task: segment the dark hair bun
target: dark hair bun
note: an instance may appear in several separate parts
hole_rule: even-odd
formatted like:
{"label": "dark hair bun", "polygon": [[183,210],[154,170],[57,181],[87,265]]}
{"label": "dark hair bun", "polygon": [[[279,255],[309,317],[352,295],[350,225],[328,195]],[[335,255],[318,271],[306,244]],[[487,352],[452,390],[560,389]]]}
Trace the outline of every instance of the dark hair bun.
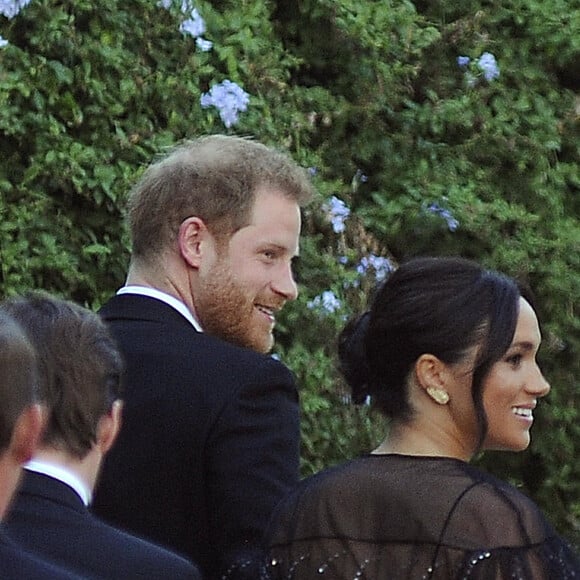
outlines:
{"label": "dark hair bun", "polygon": [[370,318],[370,312],[368,311],[358,317],[350,320],[339,335],[338,344],[339,369],[351,389],[353,403],[360,404],[364,403],[369,394],[369,378],[370,378],[365,346],[365,337],[368,329]]}

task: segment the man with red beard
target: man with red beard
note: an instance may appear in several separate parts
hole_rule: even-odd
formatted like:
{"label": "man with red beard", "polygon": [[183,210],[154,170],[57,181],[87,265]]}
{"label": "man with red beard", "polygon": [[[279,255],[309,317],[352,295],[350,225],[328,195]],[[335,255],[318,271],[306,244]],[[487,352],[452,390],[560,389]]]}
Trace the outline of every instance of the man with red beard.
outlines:
{"label": "man with red beard", "polygon": [[214,135],[187,142],[147,169],[130,194],[128,214],[133,250],[126,285],[101,309],[126,359],[124,416],[120,436],[106,460],[93,504],[96,513],[114,524],[184,554],[200,565],[206,578],[260,578],[257,566],[262,548],[262,536],[276,502],[298,481],[299,443],[299,412],[297,391],[290,370],[267,354],[272,347],[275,315],[287,301],[297,297],[291,264],[299,249],[300,209],[313,195],[306,173],[284,154],[249,139]]}

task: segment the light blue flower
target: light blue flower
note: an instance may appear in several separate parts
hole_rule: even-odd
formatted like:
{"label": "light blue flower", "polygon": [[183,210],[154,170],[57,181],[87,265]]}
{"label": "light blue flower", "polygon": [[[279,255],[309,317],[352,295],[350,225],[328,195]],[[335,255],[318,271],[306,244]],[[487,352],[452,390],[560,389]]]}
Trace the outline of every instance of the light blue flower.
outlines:
{"label": "light blue flower", "polygon": [[31,0],[0,0],[0,13],[9,19],[13,18],[15,16],[19,13],[21,9],[25,7],[29,4]]}
{"label": "light blue flower", "polygon": [[201,37],[197,37],[199,38],[196,38],[196,45],[202,52],[206,52],[212,49],[213,45],[213,42],[205,39]]}
{"label": "light blue flower", "polygon": [[361,275],[366,275],[370,269],[374,270],[376,282],[379,282],[385,279],[387,275],[394,270],[394,266],[388,258],[371,254],[368,256],[364,256],[360,261],[356,267],[356,271]]}
{"label": "light blue flower", "polygon": [[322,205],[322,209],[331,223],[335,233],[342,233],[345,229],[345,220],[350,216],[350,210],[343,201],[335,196],[332,196],[329,201]]}
{"label": "light blue flower", "polygon": [[197,9],[194,8],[191,12],[190,18],[186,20],[181,24],[180,29],[181,32],[188,34],[195,38],[201,37],[206,31],[206,27],[204,19],[202,18]]}
{"label": "light blue flower", "polygon": [[225,80],[220,83],[212,86],[210,91],[201,95],[200,103],[202,108],[207,108],[213,106],[217,108],[224,125],[228,128],[237,123],[238,119],[239,113],[246,111],[251,96],[235,83],[229,80]]}
{"label": "light blue flower", "polygon": [[[193,8],[192,3],[188,0],[182,0],[180,9],[183,14],[188,14]],[[166,9],[170,9],[176,0],[160,0],[158,5]]]}
{"label": "light blue flower", "polygon": [[478,66],[482,71],[485,79],[489,82],[499,77],[500,73],[498,65],[494,55],[488,52],[484,52],[480,57],[477,62]]}
{"label": "light blue flower", "polygon": [[309,309],[322,310],[329,314],[334,313],[342,307],[342,303],[335,295],[332,291],[328,290],[317,296],[306,304]]}
{"label": "light blue flower", "polygon": [[446,221],[448,229],[452,232],[456,231],[459,226],[459,221],[455,219],[449,210],[441,206],[437,202],[433,202],[428,206],[424,206],[424,209],[428,212],[437,215],[441,217]]}
{"label": "light blue flower", "polygon": [[457,62],[458,66],[463,68],[469,65],[470,62],[470,58],[467,56],[458,56],[457,58]]}

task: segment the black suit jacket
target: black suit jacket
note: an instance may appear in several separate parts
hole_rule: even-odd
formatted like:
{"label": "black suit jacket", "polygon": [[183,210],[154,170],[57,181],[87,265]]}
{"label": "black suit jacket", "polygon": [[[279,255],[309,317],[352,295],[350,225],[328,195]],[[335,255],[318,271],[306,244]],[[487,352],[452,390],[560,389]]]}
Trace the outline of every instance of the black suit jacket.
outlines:
{"label": "black suit jacket", "polygon": [[216,578],[231,569],[230,578],[259,578],[257,571],[244,565],[262,548],[263,534],[275,505],[298,480],[299,458],[299,416],[298,395],[291,372],[273,357],[238,347],[196,330],[181,314],[163,302],[144,296],[120,295],[111,299],[100,311],[114,333],[126,360],[125,405],[120,436],[107,458],[93,505],[96,513],[114,523],[183,553],[200,564],[207,579]]}
{"label": "black suit jacket", "polygon": [[83,578],[112,580],[153,579],[175,579],[200,580],[201,576],[193,565],[183,558],[165,549],[120,531],[106,524],[91,514],[75,491],[65,483],[46,475],[25,470],[25,475],[6,521],[8,533],[22,546],[44,559],[80,574]]}
{"label": "black suit jacket", "polygon": [[66,571],[41,560],[36,556],[27,552],[19,545],[9,538],[2,526],[0,526],[0,578],[5,580],[81,580],[83,577],[75,575],[71,572]]}

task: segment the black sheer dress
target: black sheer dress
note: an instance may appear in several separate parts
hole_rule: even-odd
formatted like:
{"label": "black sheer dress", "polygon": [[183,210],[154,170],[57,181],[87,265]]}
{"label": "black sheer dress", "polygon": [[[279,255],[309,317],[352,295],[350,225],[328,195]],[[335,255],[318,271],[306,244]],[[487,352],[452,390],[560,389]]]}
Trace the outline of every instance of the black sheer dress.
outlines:
{"label": "black sheer dress", "polygon": [[272,579],[316,580],[335,579],[399,580],[408,579],[562,580],[580,577],[580,561],[569,545],[555,533],[533,501],[511,486],[461,461],[449,458],[394,455],[369,455],[318,474],[306,480],[278,506],[269,534],[269,574]]}

